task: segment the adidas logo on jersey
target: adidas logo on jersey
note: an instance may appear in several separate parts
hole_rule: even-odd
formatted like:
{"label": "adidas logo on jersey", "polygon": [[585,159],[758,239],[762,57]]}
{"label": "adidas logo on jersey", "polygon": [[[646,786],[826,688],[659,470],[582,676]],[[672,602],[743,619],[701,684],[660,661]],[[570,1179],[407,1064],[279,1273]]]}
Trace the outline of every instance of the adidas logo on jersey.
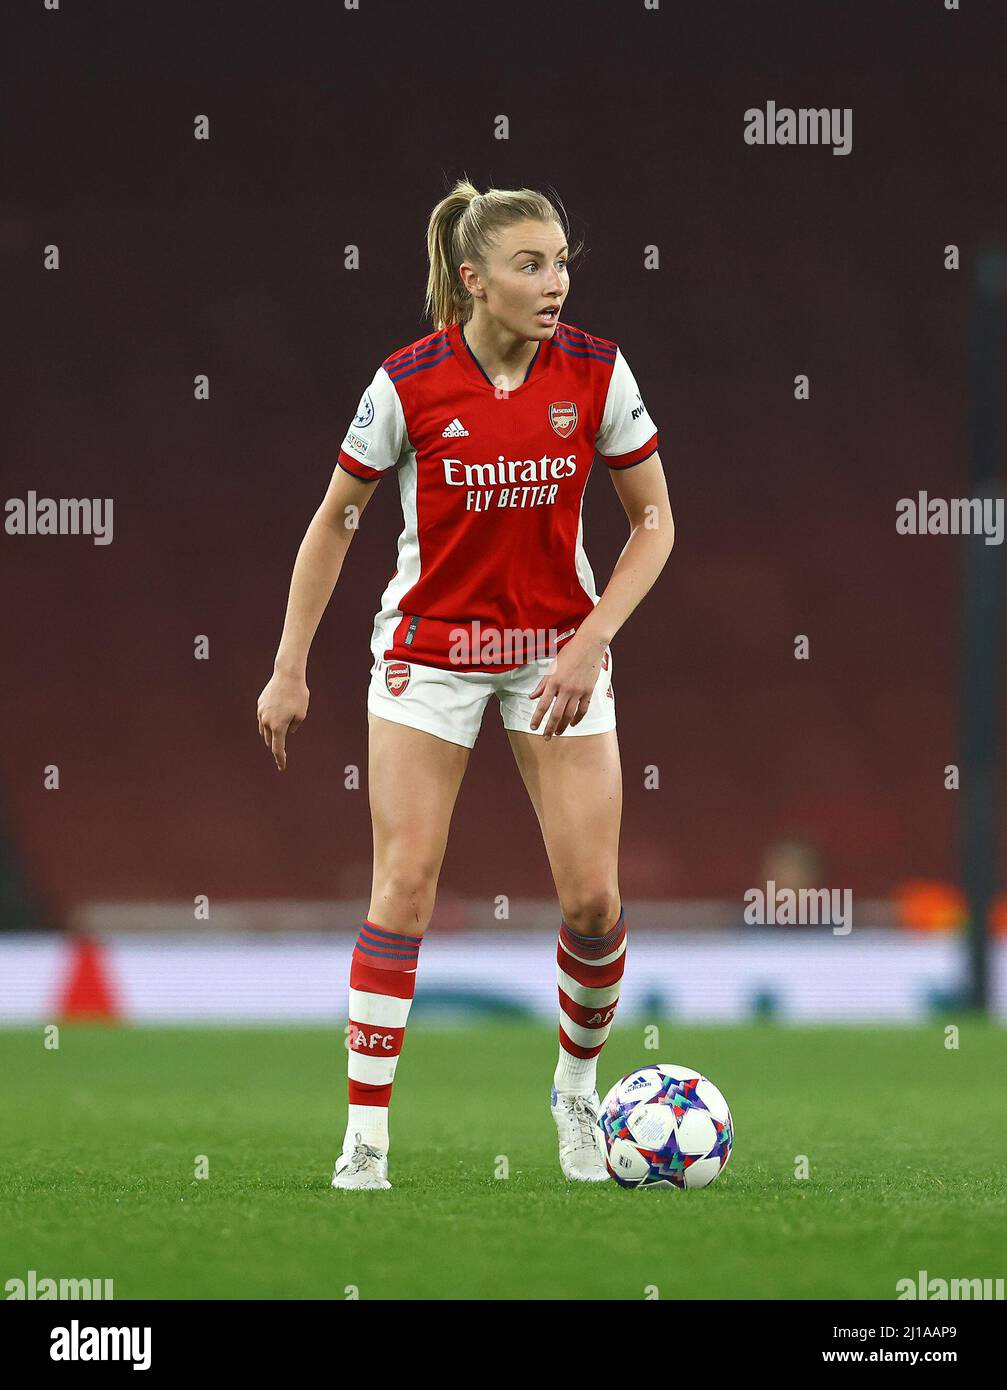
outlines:
{"label": "adidas logo on jersey", "polygon": [[459,419],[455,417],[442,432],[442,437],[457,437],[468,436],[469,432],[461,423]]}

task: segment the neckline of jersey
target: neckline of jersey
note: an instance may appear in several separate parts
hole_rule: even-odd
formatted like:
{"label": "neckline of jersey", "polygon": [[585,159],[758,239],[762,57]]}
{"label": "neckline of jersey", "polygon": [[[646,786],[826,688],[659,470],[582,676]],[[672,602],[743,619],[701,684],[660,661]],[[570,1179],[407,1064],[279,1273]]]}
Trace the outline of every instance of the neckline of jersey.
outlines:
{"label": "neckline of jersey", "polygon": [[[465,338],[462,325],[456,321],[448,326],[448,336],[451,347],[466,374],[485,388],[496,391],[496,387],[486,374]],[[540,341],[526,371],[525,377],[519,385],[510,389],[507,396],[512,396],[525,389],[528,385],[541,379],[550,364],[550,354],[541,350],[552,340],[546,339]],[[536,364],[540,364],[539,370],[535,370]]]}

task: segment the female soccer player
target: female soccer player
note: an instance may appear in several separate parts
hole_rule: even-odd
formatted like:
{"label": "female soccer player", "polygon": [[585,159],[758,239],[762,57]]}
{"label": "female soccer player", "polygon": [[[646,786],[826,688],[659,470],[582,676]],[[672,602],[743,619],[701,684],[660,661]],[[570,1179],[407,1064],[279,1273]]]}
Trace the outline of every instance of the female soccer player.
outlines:
{"label": "female soccer player", "polygon": [[[612,680],[611,641],[660,574],[673,545],[674,527],[654,426],[619,346],[562,321],[569,285],[566,211],[538,191],[491,189],[482,194],[464,179],[432,210],[427,235],[430,269],[425,303],[436,331],[389,355],[377,369],[342,444],[331,483],[298,551],[273,675],[258,699],[257,726],[280,771],[286,768],[285,740],[306,718],[308,650],[375,482],[395,470],[405,517],[395,570],[374,621],[368,706],[369,786],[375,860],[369,910],[354,946],[349,984],[348,1123],[331,1186],[342,1189],[387,1189],[388,1107],[454,805],[486,705],[496,694],[511,746],[540,824],[562,911],[558,945],[559,1053],[551,1094],[562,1171],[570,1180],[603,1181],[608,1175],[596,1139],[596,1064],[617,1007],[627,936],[617,872],[622,790]],[[601,598],[582,545],[581,500],[596,450],[601,455],[630,524],[630,536]]]}

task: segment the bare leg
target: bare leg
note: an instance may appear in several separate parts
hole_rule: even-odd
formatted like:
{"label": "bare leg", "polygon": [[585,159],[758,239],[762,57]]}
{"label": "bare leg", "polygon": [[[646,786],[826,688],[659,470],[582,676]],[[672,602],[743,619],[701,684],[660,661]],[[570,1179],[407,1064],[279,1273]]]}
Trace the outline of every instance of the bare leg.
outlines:
{"label": "bare leg", "polygon": [[618,880],[618,851],[622,806],[622,781],[617,736],[614,732],[546,740],[538,735],[509,731],[510,743],[538,818],[565,922],[581,935],[602,936],[611,929],[618,915],[621,901]]}
{"label": "bare leg", "polygon": [[[373,1163],[385,1162],[389,1144],[388,1117],[392,1088],[415,986],[421,941],[431,918],[453,808],[470,753],[467,748],[369,713],[369,789],[374,848],[372,892],[366,921],[361,926],[351,961],[349,1001],[348,1111],[342,1163],[353,1150],[358,1137],[383,1157],[373,1157]],[[353,1186],[356,1179],[351,1171],[337,1180]]]}
{"label": "bare leg", "polygon": [[[618,879],[618,849],[622,802],[621,771],[616,731],[599,734],[547,740],[535,734],[508,732],[517,762],[539,820],[562,911],[557,950],[557,972],[559,996],[559,1053],[553,1085],[560,1095],[589,1096],[596,1089],[597,1059],[607,1038],[616,1009],[625,959],[625,930]],[[574,1170],[565,1170],[571,1177],[583,1159],[574,1156]]]}
{"label": "bare leg", "polygon": [[368,780],[373,836],[373,876],[368,919],[389,930],[421,937],[427,928],[434,905],[438,878],[446,847],[451,817],[470,754],[470,749],[369,713],[369,765]]}

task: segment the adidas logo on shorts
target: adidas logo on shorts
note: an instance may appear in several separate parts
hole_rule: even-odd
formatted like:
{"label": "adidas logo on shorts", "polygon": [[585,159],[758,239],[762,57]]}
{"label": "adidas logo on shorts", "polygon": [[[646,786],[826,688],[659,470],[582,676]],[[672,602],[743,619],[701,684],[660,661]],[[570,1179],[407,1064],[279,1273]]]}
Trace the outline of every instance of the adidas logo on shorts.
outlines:
{"label": "adidas logo on shorts", "polygon": [[458,417],[455,417],[442,432],[442,437],[457,437],[468,436],[469,432],[461,423]]}

